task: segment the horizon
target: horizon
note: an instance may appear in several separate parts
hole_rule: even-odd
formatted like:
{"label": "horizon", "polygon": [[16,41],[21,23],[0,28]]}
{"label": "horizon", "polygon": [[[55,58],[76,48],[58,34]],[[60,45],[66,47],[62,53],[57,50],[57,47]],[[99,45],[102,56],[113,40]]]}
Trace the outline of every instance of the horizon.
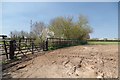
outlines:
{"label": "horizon", "polygon": [[29,32],[30,30],[30,20],[33,20],[33,22],[38,21],[42,21],[46,24],[49,24],[50,20],[56,18],[54,17],[65,16],[72,16],[74,17],[74,21],[76,21],[78,16],[81,14],[87,16],[89,21],[90,26],[93,28],[93,33],[91,34],[90,35],[91,38],[118,38],[118,3],[116,2],[90,2],[92,3],[86,2],[71,2],[73,3],[67,2],[43,2],[37,2],[39,3],[33,2],[10,2],[4,3],[3,1],[2,6],[2,32],[3,34],[7,34],[8,37],[10,33],[10,32],[15,30],[19,31],[23,30]]}

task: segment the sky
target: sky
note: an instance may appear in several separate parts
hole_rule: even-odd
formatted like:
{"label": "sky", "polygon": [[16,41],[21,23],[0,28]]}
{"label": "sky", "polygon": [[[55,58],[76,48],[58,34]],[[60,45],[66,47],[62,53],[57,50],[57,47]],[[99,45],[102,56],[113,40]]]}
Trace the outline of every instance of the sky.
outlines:
{"label": "sky", "polygon": [[117,38],[118,36],[118,3],[116,2],[3,2],[2,5],[2,23],[0,23],[2,26],[0,29],[1,31],[2,29],[2,33],[0,33],[0,34],[4,34],[9,35],[10,33],[10,31],[14,31],[15,30],[19,31],[23,30],[29,32],[30,30],[30,20],[34,21],[32,22],[38,21],[42,21],[46,24],[49,24],[50,20],[56,17],[61,16],[73,16],[75,21],[77,21],[77,17],[80,15],[84,15],[87,16],[90,25],[93,29],[93,33],[91,34],[90,35],[91,38]]}

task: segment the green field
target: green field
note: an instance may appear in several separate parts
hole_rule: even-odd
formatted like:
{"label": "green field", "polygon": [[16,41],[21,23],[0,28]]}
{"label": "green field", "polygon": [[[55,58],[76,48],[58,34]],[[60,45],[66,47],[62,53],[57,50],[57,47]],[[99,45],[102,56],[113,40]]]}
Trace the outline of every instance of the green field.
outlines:
{"label": "green field", "polygon": [[101,41],[102,42],[94,41],[88,41],[88,44],[91,45],[118,45],[118,43],[120,43],[120,42],[105,42]]}

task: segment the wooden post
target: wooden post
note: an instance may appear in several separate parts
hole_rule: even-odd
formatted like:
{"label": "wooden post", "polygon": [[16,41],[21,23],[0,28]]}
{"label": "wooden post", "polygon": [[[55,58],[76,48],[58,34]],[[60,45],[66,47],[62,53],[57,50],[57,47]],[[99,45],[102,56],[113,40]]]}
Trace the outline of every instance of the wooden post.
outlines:
{"label": "wooden post", "polygon": [[34,54],[34,43],[32,39],[32,54]]}
{"label": "wooden post", "polygon": [[48,39],[47,37],[46,44],[46,51],[48,51]]}
{"label": "wooden post", "polygon": [[43,51],[48,51],[48,37],[46,41],[43,41]]}
{"label": "wooden post", "polygon": [[15,51],[14,46],[14,41],[12,39],[10,42],[10,50],[9,57],[11,60],[14,59],[14,49]]}
{"label": "wooden post", "polygon": [[21,49],[21,39],[19,39],[19,52]]}

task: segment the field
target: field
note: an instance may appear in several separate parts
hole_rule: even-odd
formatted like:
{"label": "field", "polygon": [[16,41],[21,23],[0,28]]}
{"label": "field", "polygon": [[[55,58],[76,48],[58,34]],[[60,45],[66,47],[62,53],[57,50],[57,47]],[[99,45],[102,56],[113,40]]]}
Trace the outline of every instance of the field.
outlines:
{"label": "field", "polygon": [[110,42],[106,41],[108,42],[104,41],[106,42],[102,41],[97,42],[99,41],[88,41],[88,44],[91,45],[118,45],[120,43],[118,42],[111,42],[109,41]]}
{"label": "field", "polygon": [[[37,55],[38,53],[33,55],[36,55],[36,57],[28,61],[25,61],[19,64],[5,70],[4,71],[3,73],[4,77],[22,78],[117,78],[118,76],[118,45],[113,45],[109,44],[111,45],[84,45],[69,47],[55,50],[46,52],[45,54],[41,56]],[[106,44],[108,44],[107,42]]]}

